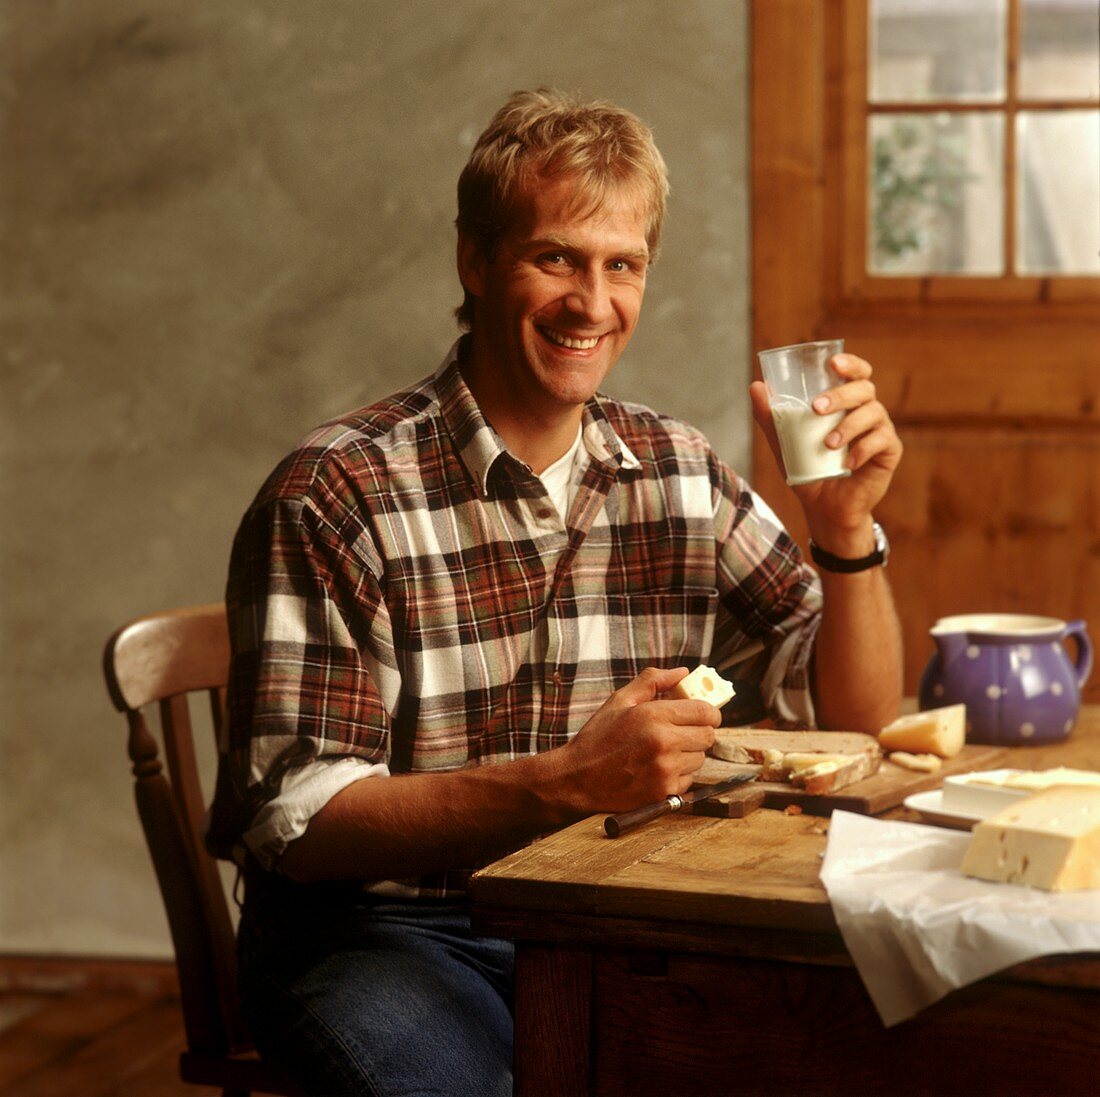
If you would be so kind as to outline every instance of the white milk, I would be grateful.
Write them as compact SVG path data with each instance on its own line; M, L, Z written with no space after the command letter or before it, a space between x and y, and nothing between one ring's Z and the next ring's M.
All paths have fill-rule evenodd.
M788 484L799 484L831 477L850 475L850 470L843 467L849 449L828 449L823 440L840 422L844 415L843 411L827 415L819 415L803 403L786 401L771 408L785 466Z

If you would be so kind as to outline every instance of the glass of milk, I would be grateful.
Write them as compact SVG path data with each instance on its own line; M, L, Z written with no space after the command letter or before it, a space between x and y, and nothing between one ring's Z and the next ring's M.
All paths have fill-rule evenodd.
M813 410L812 402L821 392L838 386L843 381L829 366L830 357L843 352L844 341L839 339L804 343L765 350L758 353L784 463L787 483L793 485L834 477L848 476L852 472L844 466L849 448L831 449L826 447L824 440L837 426L843 417L844 411L820 415Z

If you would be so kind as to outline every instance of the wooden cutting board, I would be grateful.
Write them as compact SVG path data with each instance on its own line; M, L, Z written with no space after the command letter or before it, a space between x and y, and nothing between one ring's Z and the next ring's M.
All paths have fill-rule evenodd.
M742 817L759 807L782 809L794 803L810 814L827 815L837 808L861 814L878 814L897 806L910 795L939 787L947 776L965 772L996 768L1005 755L1005 749L998 746L967 745L955 758L944 760L942 767L933 773L922 773L906 769L885 759L878 772L871 777L829 794L815 795L782 783L756 782L723 795L690 805L691 814L714 817ZM753 768L708 757L697 774L697 784L710 784L736 773Z

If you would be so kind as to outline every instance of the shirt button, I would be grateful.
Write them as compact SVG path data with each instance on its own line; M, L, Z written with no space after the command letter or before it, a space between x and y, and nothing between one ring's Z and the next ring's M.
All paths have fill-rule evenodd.
M560 687L563 683L563 676L559 670L555 670L553 674L553 682L555 686Z
M536 512L537 517L544 520L552 517L554 513L553 510L547 507L540 507Z

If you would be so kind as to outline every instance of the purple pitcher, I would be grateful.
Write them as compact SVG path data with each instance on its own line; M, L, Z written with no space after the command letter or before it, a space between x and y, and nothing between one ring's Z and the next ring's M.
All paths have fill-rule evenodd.
M977 614L941 618L930 631L937 647L922 676L918 699L922 710L963 702L967 710L967 741L1008 746L1051 743L1065 739L1072 730L1080 704L1080 694L1092 668L1092 647L1083 619L1068 623L1054 618L1011 614ZM1072 664L1062 641L1072 636L1076 644L1076 660Z

